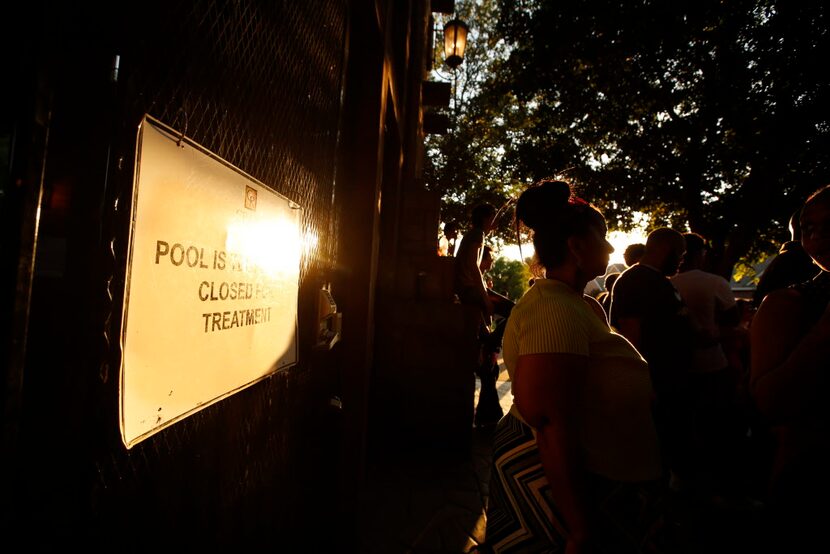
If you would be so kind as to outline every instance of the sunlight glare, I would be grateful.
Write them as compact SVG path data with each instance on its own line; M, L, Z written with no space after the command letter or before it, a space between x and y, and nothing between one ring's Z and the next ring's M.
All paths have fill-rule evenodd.
M646 243L646 235L643 231L635 229L630 232L614 231L608 233L607 238L608 242L614 247L614 251L610 256L610 264L620 263L624 263L623 255L626 248L630 245L636 243Z
M238 254L253 265L248 271L261 271L273 280L281 276L296 274L299 270L301 251L301 243L297 226L286 219L272 219L260 221L235 221L228 226L226 244L226 251Z
M610 256L609 264L620 264L624 263L623 253L630 244L637 243L645 243L647 235L644 230L639 229L635 229L630 232L614 231L608 233L607 238L610 244L614 247L614 251ZM508 259L521 261L518 244L508 244L500 249L499 255ZM532 257L534 253L534 249L532 243L522 244L521 255L524 258Z

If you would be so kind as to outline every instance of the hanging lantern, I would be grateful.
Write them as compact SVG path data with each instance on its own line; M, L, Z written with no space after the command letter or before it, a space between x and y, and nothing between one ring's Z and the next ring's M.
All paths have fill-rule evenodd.
M453 19L445 24L444 29L444 41L445 61L450 68L454 69L462 63L467 40L468 26L462 21L458 19Z

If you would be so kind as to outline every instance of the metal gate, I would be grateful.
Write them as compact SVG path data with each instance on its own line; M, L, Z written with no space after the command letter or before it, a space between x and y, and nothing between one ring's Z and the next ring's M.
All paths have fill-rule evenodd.
M30 154L44 159L43 187L32 285L25 365L9 368L8 383L20 383L19 396L11 395L8 410L17 440L9 479L17 508L10 525L38 533L38 540L52 547L74 544L131 550L157 546L162 537L174 537L189 547L286 541L291 532L302 533L302 523L328 517L326 502L335 486L338 436L326 407L332 371L319 371L308 363L316 329L306 324L299 328L300 365L275 375L189 417L127 451L117 433L119 338L137 124L147 112L303 207L302 233L317 238L304 254L300 273L299 320L314 324L319 291L336 262L337 219L333 199L344 68L347 19L347 0L291 1L202 1L132 2L103 8L56 3L28 13L20 33L34 63L16 76L37 85L37 97L46 107L47 145L29 144Z

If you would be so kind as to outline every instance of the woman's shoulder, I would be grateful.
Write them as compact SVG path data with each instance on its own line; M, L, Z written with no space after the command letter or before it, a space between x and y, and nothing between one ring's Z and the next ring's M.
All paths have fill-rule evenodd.
M772 307L782 307L800 305L804 299L804 294L800 289L793 287L788 287L775 290L766 295L758 309L763 306Z
M806 303L806 298L802 291L797 288L790 287L775 290L766 295L760 305L754 317L754 321L768 321L775 324L780 324L789 322L793 317L802 317Z

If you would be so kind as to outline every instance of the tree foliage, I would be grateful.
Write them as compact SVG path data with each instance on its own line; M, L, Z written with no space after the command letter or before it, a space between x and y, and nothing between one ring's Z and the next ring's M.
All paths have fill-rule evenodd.
M491 56L459 115L454 136L444 141L446 164L437 164L433 174L451 199L456 189L498 191L506 198L536 179L555 174L563 175L604 211L611 229L629 229L639 213L648 214L651 227L667 225L704 234L722 254L725 269L739 260L753 261L786 239L787 218L809 193L830 180L830 84L822 63L830 54L830 10L824 3L787 0L701 0L694 2L606 0L563 2L548 0L500 0L484 21L469 20L470 26L487 25L487 44L500 55Z
M496 258L488 274L493 279L493 290L508 297L512 300L518 300L526 292L531 274L527 266L518 260L510 260L503 257Z

